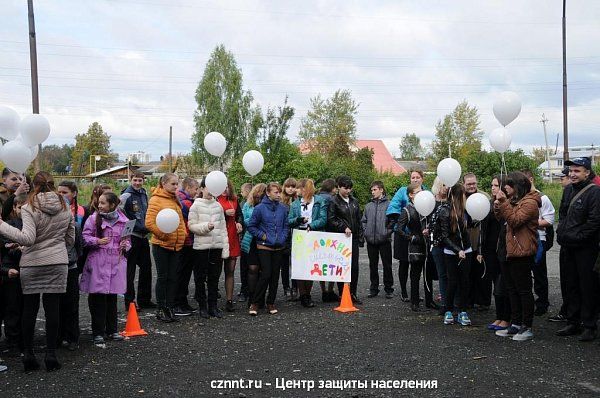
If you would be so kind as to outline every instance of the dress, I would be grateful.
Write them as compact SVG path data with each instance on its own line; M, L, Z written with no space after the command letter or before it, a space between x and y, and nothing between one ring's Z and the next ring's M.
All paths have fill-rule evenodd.
M224 195L219 195L218 200L219 204L223 207L224 212L230 209L235 210L235 216L230 216L226 215L226 226L228 235L229 243L229 257L239 257L241 253L241 250L239 238L236 227L236 223L241 215L241 211L238 204L237 198L229 199Z

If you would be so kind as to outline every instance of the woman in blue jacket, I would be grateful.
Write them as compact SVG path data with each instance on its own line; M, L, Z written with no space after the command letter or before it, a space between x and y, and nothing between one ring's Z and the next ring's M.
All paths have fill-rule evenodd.
M278 312L274 304L278 286L279 274L283 251L285 247L289 233L288 218L288 208L280 203L282 187L277 183L273 182L267 185L266 195L254 209L248 225L248 231L255 237L258 257L260 261L260 273L252 303L249 310L249 314L255 316L258 312L258 304L263 301L268 287L269 291L266 301L268 312L273 315Z
M288 218L290 227L310 231L317 231L324 230L327 223L327 207L323 198L315 194L315 189L313 179L303 179L299 181L298 187L300 188L301 196L292 203ZM315 307L311 297L311 293L313 281L297 281L298 291L299 292L301 305L308 308Z

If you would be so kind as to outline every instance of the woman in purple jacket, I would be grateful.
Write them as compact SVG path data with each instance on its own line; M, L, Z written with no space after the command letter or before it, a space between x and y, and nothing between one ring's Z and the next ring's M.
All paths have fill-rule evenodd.
M88 301L92 322L93 343L101 347L104 343L104 334L111 340L122 340L123 338L117 331L117 294L124 294L126 290L126 283L127 261L124 254L131 248L129 237L121 237L128 219L124 214L118 210L119 199L113 192L105 192L100 196L98 204L98 211L91 215L86 222L83 231L84 245L89 248L89 252L80 281L80 291L88 293Z

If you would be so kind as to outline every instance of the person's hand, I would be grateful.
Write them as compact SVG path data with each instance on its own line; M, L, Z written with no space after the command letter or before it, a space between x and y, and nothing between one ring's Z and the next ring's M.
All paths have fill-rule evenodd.
M120 250L125 251L127 248L127 239L122 239L119 246Z
M30 188L29 184L27 184L24 180L15 191L15 196L17 196L21 194L26 194L29 192Z
M98 239L98 242L97 240L98 245L105 245L109 243L110 242L110 238L108 237L105 237Z
M11 268L11 269L8 270L8 277L11 278L15 278L19 276L19 271Z
M310 225L307 225L306 230L308 232L310 232L311 228L310 229Z
M243 231L243 227L240 223L236 223L236 227L237 233L241 233Z
M5 248L12 249L18 248L19 246L19 244L17 243L6 243L5 246Z
M212 231L214 228L215 227L214 223L210 222L209 221L208 226L209 231Z
M476 258L479 263L482 263L483 261L483 257L480 253Z
M423 230L422 233L424 236L428 236L429 234L429 229L427 228Z
M351 229L347 227L346 226L345 232L344 232L346 236L346 237L350 237L352 233Z
M225 214L228 216L235 216L235 210L233 209L227 209L226 211L225 209Z
M462 250L460 251L459 251L458 255L460 259L465 259L466 257L466 255L464 251Z

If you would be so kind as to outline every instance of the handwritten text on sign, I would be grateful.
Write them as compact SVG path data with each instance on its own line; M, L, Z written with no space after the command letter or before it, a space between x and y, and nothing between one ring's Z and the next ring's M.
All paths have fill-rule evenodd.
M307 280L345 282L351 282L351 276L352 238L339 233L332 233L312 231L308 232L304 230L293 230L292 241L292 254L291 258L292 274L292 279Z

